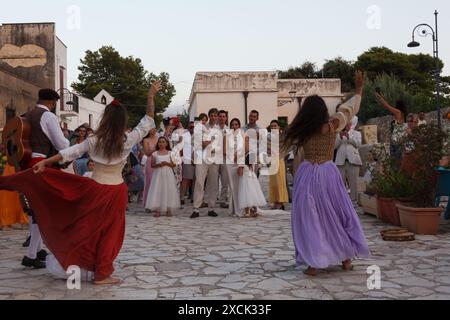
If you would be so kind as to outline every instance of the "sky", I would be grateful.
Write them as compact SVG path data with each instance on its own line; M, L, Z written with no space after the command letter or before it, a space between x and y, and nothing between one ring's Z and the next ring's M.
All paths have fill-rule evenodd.
M320 68L326 60L341 56L348 60L356 60L361 53L373 46L383 46L405 53L432 53L432 38L416 38L423 46L413 49L407 48L414 27L422 22L434 26L434 10L439 10L439 45L440 57L445 63L444 75L450 75L450 2L446 0L411 1L401 0L392 1L378 0L316 0L312 1L302 0L130 0L126 1L110 0L51 0L30 1L16 0L1 4L0 23L55 22L57 35L68 47L68 74L69 84L77 80L79 63L87 50L96 50L105 45L112 45L124 56L133 56L142 59L145 69L153 73L168 72L177 92L172 102L172 107L183 105L189 98L195 73L201 71L269 71L282 70L302 64L306 60L315 62Z

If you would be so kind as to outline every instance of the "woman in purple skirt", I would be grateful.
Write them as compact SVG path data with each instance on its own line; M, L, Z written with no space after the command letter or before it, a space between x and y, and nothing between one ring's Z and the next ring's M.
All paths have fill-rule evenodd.
M304 150L304 160L296 173L293 191L292 222L292 230L296 253L296 261L299 266L305 264L309 267L304 273L312 276L316 275L318 269L324 269L332 265L337 265L341 263L344 270L348 271L353 269L352 260L357 257L366 258L371 255L358 217L339 172L333 161L333 155L337 133L343 130L358 112L360 107L364 81L363 73L359 70L356 74L356 95L351 99L339 107L338 112L330 118L325 101L317 95L306 98L301 109L287 130L284 145L286 149L295 146Z

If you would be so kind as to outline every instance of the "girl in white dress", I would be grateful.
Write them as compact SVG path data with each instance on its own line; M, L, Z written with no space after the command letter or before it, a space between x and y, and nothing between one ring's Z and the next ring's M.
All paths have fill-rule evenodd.
M246 157L246 165L241 165L238 170L239 182L239 206L241 210L245 210L245 214L244 217L258 217L258 208L266 205L267 204L258 179L255 170L256 166L251 164L250 160L250 153Z
M173 170L173 168L176 166L172 160L170 143L165 136L159 138L155 151L152 156L153 175L146 203L146 209L150 210L155 212L154 217L160 217L161 212L165 212L168 217L172 216L172 210L181 208L180 199L178 192L177 183Z

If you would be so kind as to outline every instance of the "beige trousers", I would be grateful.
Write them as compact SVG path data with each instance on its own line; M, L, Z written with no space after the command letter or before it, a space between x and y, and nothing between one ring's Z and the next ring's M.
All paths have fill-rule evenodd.
M199 164L201 165L196 165L195 172L196 177L194 191L194 209L199 209L204 201L208 204L208 209L212 210L215 208L218 195L218 184L219 174L219 165L213 164L210 165L206 164ZM206 189L207 191L205 196L205 180L206 182Z
M229 195L229 184L228 169L228 165L224 164L221 164L219 170L220 176L221 188L219 200L222 203L228 203Z
M350 194L351 201L352 200L355 204L357 200L358 184L358 178L360 170L360 166L354 165L346 161L344 165L342 166L338 166L338 167L345 185L347 180L348 182L351 193Z

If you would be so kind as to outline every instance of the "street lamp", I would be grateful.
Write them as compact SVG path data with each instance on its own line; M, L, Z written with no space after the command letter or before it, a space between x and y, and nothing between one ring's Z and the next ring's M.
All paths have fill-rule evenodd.
M62 111L66 111L70 112L72 111L78 114L78 109L77 96L66 88L61 88L57 90L57 92L60 96L60 110Z
M295 102L297 91L293 90L292 89L289 93L290 99L286 99L280 100L279 99L278 106L281 107L289 103L291 103Z
M433 56L435 60L436 68L435 72L436 88L436 103L438 123L438 127L441 128L441 121L440 98L440 67L439 63L438 40L438 12L439 11L435 10L435 28L434 28L427 24L420 24L416 26L413 30L412 35L412 41L408 45L409 48L415 48L420 46L419 42L415 41L415 33L422 37L425 37L431 34L433 42Z

